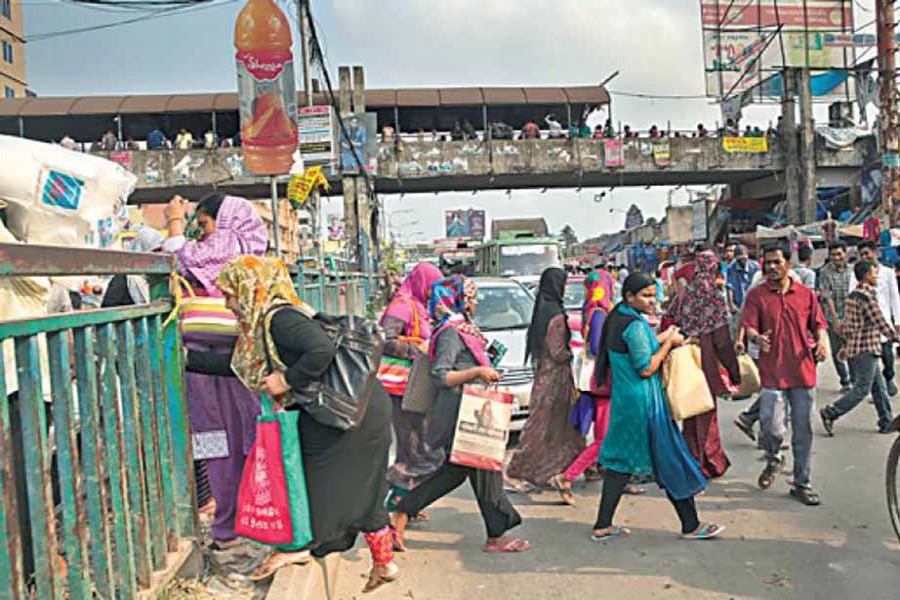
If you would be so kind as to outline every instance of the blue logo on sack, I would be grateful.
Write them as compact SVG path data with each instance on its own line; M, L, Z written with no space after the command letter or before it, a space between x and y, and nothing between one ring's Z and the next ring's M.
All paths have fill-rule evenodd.
M84 181L70 175L51 170L48 175L43 191L42 198L43 203L50 206L71 210L75 210L78 208L82 191L84 185Z

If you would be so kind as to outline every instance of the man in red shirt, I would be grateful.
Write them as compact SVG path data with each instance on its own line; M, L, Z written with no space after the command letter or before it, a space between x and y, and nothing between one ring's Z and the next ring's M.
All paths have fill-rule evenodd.
M768 463L758 481L762 489L771 488L784 461L779 450L785 431L785 403L789 403L794 463L792 496L807 505L818 505L821 501L810 485L810 459L813 436L812 425L815 402L816 363L827 358L827 326L814 292L789 277L791 254L790 248L778 245L765 247L763 270L767 281L748 292L742 315L742 322L750 340L760 346L759 368L762 387L759 397L762 441Z

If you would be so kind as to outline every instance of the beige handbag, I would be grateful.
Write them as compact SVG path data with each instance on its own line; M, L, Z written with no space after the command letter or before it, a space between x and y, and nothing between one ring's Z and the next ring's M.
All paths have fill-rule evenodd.
M761 381L757 366L751 357L746 353L738 356L741 378L741 383L737 391L734 395L734 399L738 400L748 398L759 391L761 387Z
M663 365L663 372L662 377L673 419L678 420L683 420L711 411L715 406L714 401L701 366L701 350L699 346L690 344L672 350Z

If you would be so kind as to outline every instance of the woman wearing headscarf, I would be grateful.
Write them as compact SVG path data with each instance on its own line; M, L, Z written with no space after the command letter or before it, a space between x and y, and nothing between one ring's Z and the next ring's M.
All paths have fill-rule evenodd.
M440 391L428 417L426 442L430 447L443 449L448 456L452 447L464 385L476 382L496 383L500 376L492 367L486 353L486 339L472 319L477 303L475 282L460 276L444 278L433 285L429 305L430 313L436 324L429 345L429 354L432 360L432 373ZM530 542L504 535L507 531L521 524L521 518L504 493L502 473L457 465L446 461L439 469L402 499L397 508L395 545L404 550L403 537L410 516L418 514L433 502L450 493L468 479L474 491L487 533L487 540L482 549L486 552L524 552L531 548Z
M111 278L101 302L101 307L106 308L148 303L150 299L149 288L146 278L139 275L116 275ZM131 246L133 252L149 253L161 251L165 238L158 231L148 226L142 226L136 233Z
M592 379L592 389L580 391L579 399L571 414L571 420L577 431L586 439L593 423L593 442L582 451L564 472L558 474L551 478L551 484L559 491L562 498L569 505L576 504L571 490L573 482L583 474L590 480L596 477L590 475L587 470L596 466L600 450L609 422L610 396L609 381L597 383ZM601 347L603 326L608 315L613 307L612 298L614 281L610 273L605 270L599 270L590 274L584 282L586 293L584 305L582 309L582 333L588 358L596 359ZM636 486L628 486L626 493L640 494L644 491Z
M730 332L730 315L725 298L716 284L719 273L719 261L712 251L703 251L696 256L693 279L682 295L672 318L685 335L700 340L702 368L710 391L714 399L729 392L720 371L720 364L724 366L732 383L740 384L740 368ZM700 464L705 476L709 478L721 477L730 466L721 441L717 417L717 408L713 410L685 420L683 424L683 435L692 454Z
M563 301L567 275L562 268L550 267L542 273L537 293L537 298L528 332L526 348L526 362L530 356L536 364L536 372L529 404L529 416L521 433L519 446L507 468L507 476L540 486L558 486L559 481L551 481L553 477L568 467L584 448L584 438L570 423L569 415L576 397L571 367L572 355L569 345L571 333L568 327Z
M655 312L655 283L652 277L642 273L633 273L623 283L623 300L613 310L605 322L595 375L600 382L610 376L612 385L610 423L601 448L599 461L606 469L598 515L591 537L593 541L604 541L629 535L628 528L613 525L614 514L631 475L652 475L673 505L680 519L682 536L689 539L706 539L718 536L725 528L712 523L700 523L694 498L707 484L698 464L689 452L678 428L672 418L659 372L663 362L672 349L684 343L684 338L674 326L657 336L644 317Z
M321 557L352 548L359 533L363 533L373 558L373 567L364 591L370 591L399 577L399 569L394 562L389 516L382 502L387 488L385 477L391 440L389 398L379 390L371 398L361 424L355 429L344 431L324 425L302 411L298 423L299 435L309 503L313 540L308 548L314 557ZM289 399L292 391L301 389L323 374L334 359L335 351L333 343L319 323L313 319L315 311L298 299L284 263L274 258L240 257L222 269L217 281L228 305L239 318L240 333L231 359L219 362L218 371L230 371L248 388L281 400ZM254 575L252 579L262 579L281 567L301 559L303 553L275 551Z
M427 307L432 285L443 277L440 270L430 263L421 262L408 275L389 304L380 322L385 331L385 344L382 365L389 367L380 377L382 384L393 399L392 422L396 441L395 460L387 475L392 490L386 503L390 511L396 506L401 498L443 463L443 452L439 449L428 449L424 439L425 414L402 410L402 400L409 378L408 364L428 349L428 341L432 332L431 319ZM416 517L423 520L428 518L423 514Z
M249 452L255 435L255 419L261 410L258 397L235 379L196 371L189 361L186 371L186 387L189 416L195 458L205 461L208 480L216 506L212 529L212 550L228 549L241 543L234 531L238 489L246 456ZM163 251L175 253L178 259L178 270L190 284L195 294L201 296L222 297L215 280L227 263L243 254L261 256L267 251L268 239L265 225L248 200L221 194L210 194L201 199L196 208L197 221L201 229L199 241L188 241L184 235L186 202L177 195L166 207L169 237L163 244ZM233 336L219 340L194 338L191 334L185 334L185 347L190 351L231 356L235 340Z

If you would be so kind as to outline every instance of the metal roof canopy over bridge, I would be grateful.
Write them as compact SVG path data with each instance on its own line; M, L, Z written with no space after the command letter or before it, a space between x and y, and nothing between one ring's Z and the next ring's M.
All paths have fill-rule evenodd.
M0 101L0 133L53 142L67 134L79 141L95 141L108 129L116 129L114 117L122 116L124 138L144 139L151 129L159 128L171 135L184 127L198 135L214 127L221 136L232 136L238 131L237 98L235 93L219 93L62 97L38 97ZM502 120L516 127L532 119L542 124L544 115L554 113L561 122L578 119L584 106L608 105L611 97L605 87L597 85L560 87L476 87L376 89L366 90L367 109L378 114L379 127L389 123L399 124L400 131L450 130L455 121L465 118L478 128L491 121ZM325 94L315 93L313 97L316 106L329 103ZM298 94L298 107L306 104L305 93Z

